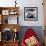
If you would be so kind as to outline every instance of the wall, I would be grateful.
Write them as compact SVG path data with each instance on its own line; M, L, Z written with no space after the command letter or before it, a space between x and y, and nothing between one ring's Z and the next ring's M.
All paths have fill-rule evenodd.
M19 18L19 22L20 26L43 26L44 23L43 22L44 19L43 12L42 0L20 0L22 1L18 0L17 1L19 8L20 6L19 15L20 15ZM38 21L24 21L24 7L38 7ZM8 0L10 1L6 0L0 0L0 6L4 7L4 6L8 7L6 6L10 7L8 6L14 6L15 5L14 1L16 0Z
M44 15L43 17L43 11L42 0L23 0L25 1L22 0L17 2L19 3L20 1L21 6L20 11L21 9L20 14L19 22L21 23L18 23L22 26L43 26L43 19ZM38 21L24 21L24 7L38 7ZM20 20L20 18L21 18L21 19Z

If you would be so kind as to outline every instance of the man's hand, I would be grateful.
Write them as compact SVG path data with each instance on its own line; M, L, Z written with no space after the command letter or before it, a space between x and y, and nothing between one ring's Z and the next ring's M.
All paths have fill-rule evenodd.
M27 45L28 46L32 46L36 45L38 41L37 40L34 36L31 37L25 40L25 42Z

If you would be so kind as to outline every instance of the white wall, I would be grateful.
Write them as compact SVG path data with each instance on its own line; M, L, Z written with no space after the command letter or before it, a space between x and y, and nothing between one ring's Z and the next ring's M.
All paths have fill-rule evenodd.
M42 0L23 0L25 1L21 0L21 1L18 0L18 3L22 4L21 5L20 11L21 9L20 14L20 19L19 17L20 23L19 24L23 26L43 26L43 19L44 15L43 17L43 11ZM24 7L38 7L38 21L24 21Z
M17 0L18 6L20 7L19 14L20 15L19 18L19 22L20 26L43 26L43 20L44 16L43 15L43 11L42 0ZM24 21L24 7L38 7L38 21ZM8 7L6 6L14 6L15 5L14 1L16 0L0 0L0 6L4 7L4 6Z

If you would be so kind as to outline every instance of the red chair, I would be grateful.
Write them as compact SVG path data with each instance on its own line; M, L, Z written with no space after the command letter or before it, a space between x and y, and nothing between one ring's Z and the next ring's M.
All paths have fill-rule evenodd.
M23 38L22 39L21 46L27 46L25 42L25 40L33 36L37 39L37 35L36 34L33 30L34 29L28 28L25 33ZM38 41L36 45L34 46L41 46L40 42L37 40Z

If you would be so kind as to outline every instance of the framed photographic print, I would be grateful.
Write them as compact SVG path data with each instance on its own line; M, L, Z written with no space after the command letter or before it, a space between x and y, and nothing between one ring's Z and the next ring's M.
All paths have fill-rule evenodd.
M2 10L2 15L9 15L9 10Z
M15 10L10 10L9 14L12 15L16 15L17 13L17 11Z
M37 21L38 19L38 8L36 7L24 7L24 20L31 21Z

